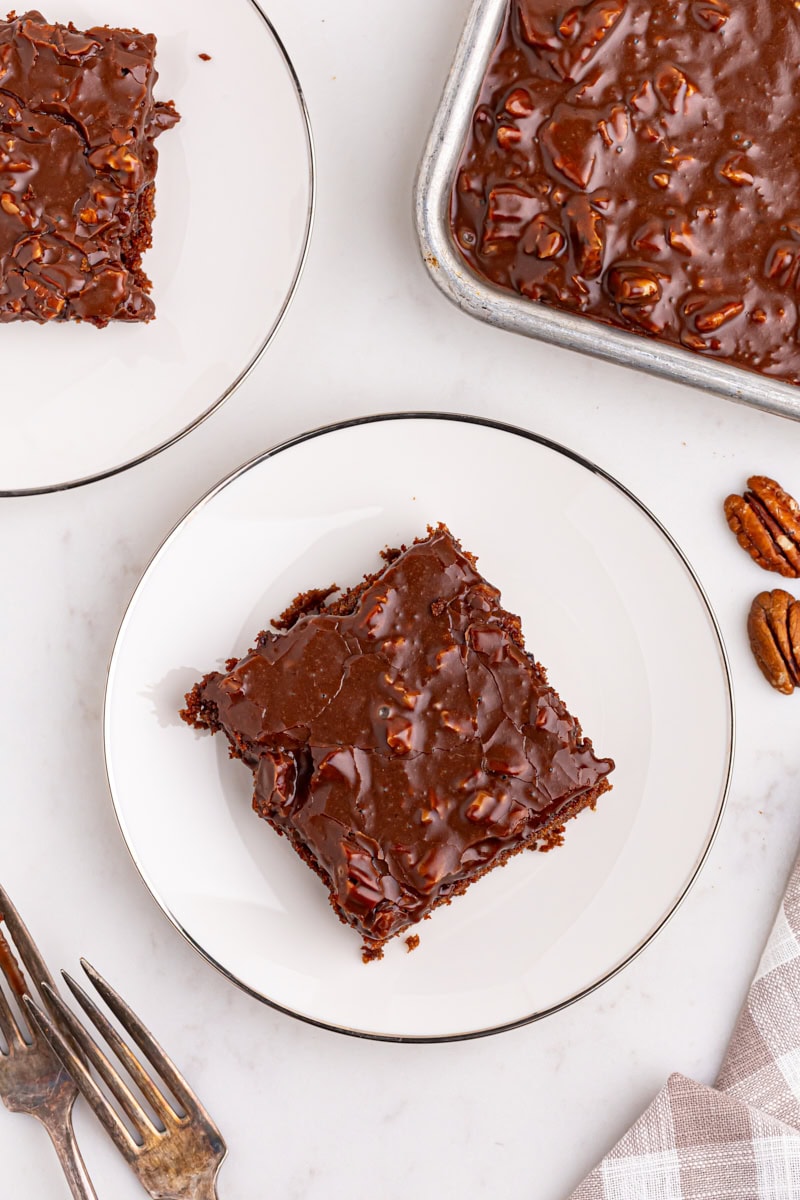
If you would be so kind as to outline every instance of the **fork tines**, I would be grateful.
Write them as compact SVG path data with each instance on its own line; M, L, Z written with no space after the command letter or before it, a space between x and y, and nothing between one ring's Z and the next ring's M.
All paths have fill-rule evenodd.
M158 1076L164 1081L181 1108L176 1108L167 1098L130 1048L87 993L66 972L62 973L66 983L89 1019L156 1115L159 1124L155 1124L104 1051L65 1004L52 987L45 984L42 989L48 1013L26 999L28 1011L123 1154L130 1156L160 1137L165 1131L179 1126L195 1113L205 1113L196 1097L158 1043L127 1004L87 961L81 960L82 967L94 987ZM91 1065L128 1118L135 1133L134 1138L93 1077Z
M23 971L25 969L33 983L53 982L37 948L5 890L0 885L0 978L4 978L11 994L22 1005L23 998L31 989ZM26 1043L28 1039L3 988L0 986L0 1032L10 1052ZM13 949L2 929L3 923L11 936ZM14 949L19 957L18 962Z
M22 963L27 970L32 981L36 985L43 981L53 986L53 981L37 948L4 888L0 884L0 924L5 924L11 936ZM20 998L29 990L23 975L0 929L0 969L6 977L11 988Z
M0 985L0 1037L5 1042L6 1050L0 1042L0 1057L5 1057L24 1044L24 1036L17 1017L2 987ZM24 980L8 943L0 930L0 975L4 976L12 992L20 998L27 990Z

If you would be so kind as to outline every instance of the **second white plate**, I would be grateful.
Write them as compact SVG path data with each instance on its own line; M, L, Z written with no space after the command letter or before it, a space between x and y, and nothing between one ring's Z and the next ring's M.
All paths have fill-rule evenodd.
M670 536L630 493L591 463L532 435L477 419L408 414L330 427L281 446L241 469L203 499L160 548L133 597L119 635L109 675L105 723L107 767L116 811L130 850L149 888L170 918L204 956L252 994L301 1018L346 1032L391 1039L436 1040L482 1035L541 1017L592 990L632 959L672 914L701 867L721 818L733 758L733 712L728 667L716 623L696 577ZM203 674L252 645L256 634L302 590L332 582L349 585L377 566L381 547L410 541L438 520L447 523L522 620L528 645L601 754L615 757L614 790L568 826L565 845L552 854L521 854L420 926L421 945L410 955L398 939L381 963L362 965L357 935L337 922L318 879L251 810L252 773L228 757L223 738L195 734L178 717L184 694Z
M223 18L218 4L203 0L103 0L102 22L156 33L158 41L156 98L174 99L183 119L160 138L153 249L145 255L144 268L152 280L157 316L150 324L115 323L102 330L76 323L11 323L0 327L4 383L0 393L0 496L50 491L103 477L148 458L191 430L231 394L262 354L284 315L299 278L309 242L314 200L314 169L310 129L299 83L279 37L254 0L227 0ZM98 6L87 0L49 0L47 18L88 28L99 21Z

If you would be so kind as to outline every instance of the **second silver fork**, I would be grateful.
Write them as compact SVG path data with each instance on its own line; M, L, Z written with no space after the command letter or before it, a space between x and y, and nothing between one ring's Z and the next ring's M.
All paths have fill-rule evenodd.
M223 1139L209 1115L177 1069L129 1006L84 959L80 962L90 982L151 1067L147 1069L84 989L62 971L65 981L107 1048L110 1056L46 982L41 986L47 1012L36 1006L28 996L25 1001L27 1012L63 1063L127 1163L153 1200L217 1200L216 1177L227 1152ZM124 1121L88 1069L90 1065L126 1117ZM151 1111L147 1112L124 1077L130 1080ZM174 1099L169 1097L155 1077L159 1077Z

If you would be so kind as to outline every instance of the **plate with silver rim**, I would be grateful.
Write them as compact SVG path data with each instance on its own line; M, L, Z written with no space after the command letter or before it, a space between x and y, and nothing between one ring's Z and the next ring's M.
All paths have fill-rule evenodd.
M231 395L261 357L279 326L297 286L309 245L315 197L315 173L311 131L300 83L280 36L255 0L230 0L221 19L219 6L207 0L138 0L134 10L122 0L104 0L101 17L89 0L49 0L46 19L89 29L99 21L156 34L157 99L175 101L181 123L160 137L153 247L144 255L144 269L152 281L156 319L148 323L115 322L103 329L77 322L13 322L2 325L3 377L0 410L4 433L0 446L0 497L55 491L111 475L153 456L192 430Z
M318 430L265 452L223 481L198 503L167 538L144 573L122 623L109 671L105 710L106 764L115 811L134 862L165 914L206 959L250 994L301 1019L345 1033L388 1040L439 1041L481 1036L542 1018L590 992L634 959L673 914L704 863L723 813L733 762L734 714L727 658L713 612L694 571L664 527L620 482L563 446L481 418L409 413L358 420ZM207 672L248 650L258 633L301 592L336 580L345 587L378 568L381 548L408 542L443 521L477 558L480 572L501 591L504 605L521 616L527 645L601 754L616 759L612 790L568 825L564 844L550 854L520 853L416 928L421 940L413 954L396 938L380 962L362 964L359 937L335 918L320 880L251 810L252 772L228 758L225 741L190 729L178 716L186 692Z

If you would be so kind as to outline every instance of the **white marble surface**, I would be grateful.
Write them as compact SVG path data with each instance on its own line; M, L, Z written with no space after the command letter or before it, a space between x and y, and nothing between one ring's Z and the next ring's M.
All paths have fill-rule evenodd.
M272 0L269 10L294 59L307 92L319 160L319 208L311 255L299 293L279 336L248 383L205 426L155 460L111 481L59 496L0 502L0 648L4 679L0 697L0 871L52 965L74 968L81 953L98 965L139 1009L193 1081L226 1134L231 1154L221 1177L221 1195L242 1200L485 1196L553 1200L564 1196L647 1103L672 1069L712 1082L800 839L800 700L771 693L750 659L742 624L752 594L771 583L737 548L721 517L721 499L759 470L800 491L800 425L516 338L469 321L439 296L418 261L411 222L411 189L416 163L468 2L377 4L368 0ZM105 786L100 721L106 666L124 607L152 551L196 497L257 450L332 419L411 407L487 414L562 441L608 469L643 499L681 543L709 592L728 642L736 688L740 738L733 787L721 832L698 884L671 924L636 962L595 994L544 1023L474 1043L413 1047L362 1042L316 1030L272 1011L237 991L184 944L140 883L118 832ZM0 1195L51 1200L67 1195L56 1164L36 1123L0 1112ZM141 1192L81 1110L78 1125L100 1197L128 1200Z

